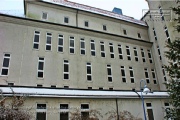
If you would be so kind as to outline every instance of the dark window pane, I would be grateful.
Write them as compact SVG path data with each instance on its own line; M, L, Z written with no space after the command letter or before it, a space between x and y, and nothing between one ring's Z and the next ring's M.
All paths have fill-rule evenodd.
M39 78L43 78L43 72L38 72L38 76Z
M109 68L107 69L108 75L111 75L111 69Z
M60 115L60 120L69 120L68 116L68 112L61 112Z
M50 44L51 44L51 37L47 36L47 43Z
M130 50L128 49L126 49L127 53L127 55L130 55Z
M69 108L68 104L60 104L60 109L69 109Z
M104 45L101 45L101 51L102 51L106 50L104 49Z
M89 109L89 104L81 104L81 109Z
M126 36L127 33L126 30L123 30L123 32Z
M35 33L40 34L40 32L39 31L35 31Z
M70 22L69 21L69 20L66 16L64 19L65 24L66 23Z
M138 38L141 38L141 36L139 32L138 34Z
M70 36L70 39L74 39L74 37L72 36Z
M39 61L38 70L43 70L44 64L44 62L40 62Z
M136 56L135 61L138 61L138 58Z
M39 35L35 35L34 38L34 42L39 42Z
M37 104L37 109L46 109L46 104Z
M155 78L155 73L153 71L152 74L153 78Z
M63 39L59 38L59 42L58 45L63 45Z
M158 81L154 80L154 84L157 84L157 82Z
M130 56L126 57L129 59L127 60L131 60L131 57Z
M70 48L70 53L74 53L74 48Z
M39 60L44 60L44 58L39 57Z
M88 21L85 21L85 26L88 27Z
M118 48L119 54L122 54L122 49L120 48Z
M33 47L34 49L38 49L39 45L40 44L36 44L34 43Z
M149 83L151 82L147 79L146 82Z
M137 56L138 56L137 51L134 51L134 55Z
M1 75L8 75L8 69L2 69L2 71Z
M36 120L46 120L46 113L44 112L38 112L36 118Z
M110 52L113 52L113 48L114 47L110 46Z
M125 82L126 82L126 78L122 78L122 81Z
M169 37L169 34L167 30L165 32L167 37Z
M94 56L95 56L95 51L91 51L91 55Z
M143 57L143 62L145 62L145 59Z
M151 53L148 53L149 58L151 58Z
M149 120L154 120L153 111L152 109L147 109L148 115Z
M145 52L141 52L143 58L145 56L144 53Z
M89 112L81 112L82 120L87 120L85 119L89 118Z
M85 55L85 50L81 50L81 54Z
M91 67L89 66L87 66L87 74L91 74Z
M74 47L74 40L70 40L70 47Z
M95 45L91 43L91 49L94 50L95 50Z
M112 57L110 58L114 58L114 54L109 55Z
M147 72L145 72L145 75L147 79L149 77Z
M131 78L131 83L134 83L134 78Z
M133 71L130 71L130 77L133 77Z
M4 58L3 65L3 67L9 67L9 60L11 59L7 58Z
M106 26L104 24L103 26L103 30L107 30Z
M81 42L81 48L85 48L85 42Z
M69 69L68 66L69 68L68 64L64 64L64 72L69 72Z
M58 51L61 52L63 52L63 47L58 47Z
M111 82L112 82L112 77L108 77L108 81Z
M92 77L89 75L87 75L87 80L92 80Z
M123 59L123 56L121 55L119 55L119 59Z
M121 71L122 76L125 76L125 72L126 71L122 70Z
M64 79L69 79L69 74L64 74Z
M51 46L47 45L46 46L46 50L51 50Z
M101 57L105 57L105 53L101 53Z

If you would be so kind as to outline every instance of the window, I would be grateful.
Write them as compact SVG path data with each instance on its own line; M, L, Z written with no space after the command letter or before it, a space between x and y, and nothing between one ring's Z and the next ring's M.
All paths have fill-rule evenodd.
M107 65L107 69L108 79L109 82L112 82L112 74L111 65Z
M89 27L89 22L87 21L85 21L84 24L85 27Z
M99 90L103 90L103 87L99 87Z
M164 67L162 65L162 69L164 81L167 81L166 77L166 73Z
M122 82L126 82L126 79L125 68L124 66L121 66L121 70Z
M64 40L63 42L64 38L62 34L61 36L59 33L58 40L58 52L63 52L63 48Z
M138 34L138 38L141 38L141 34L140 33L136 33Z
M150 120L154 120L153 110L152 107L151 103L146 103L147 111L148 115L148 119Z
M56 88L56 85L51 85L51 88Z
M37 107L36 112L37 110L36 115L36 120L46 120L46 104L37 104Z
M87 80L90 81L92 80L92 74L91 67L91 63L87 63L86 65L87 73Z
M95 44L94 40L91 40L91 44L90 42L91 46L91 55L94 56L95 56Z
M68 89L70 87L68 86L64 86L65 89Z
M111 58L114 58L114 53L113 44L111 43L109 43L110 55Z
M161 60L162 60L161 54L159 46L157 46L158 53L160 61Z
M43 57L39 57L38 64L38 78L43 78L44 76L44 63L45 61Z
M145 62L146 62L144 50L142 49L141 49L142 61Z
M75 49L74 51L75 47L75 41L74 43L75 38L71 36L70 35L69 42L69 47L70 53L75 53Z
M81 55L85 55L86 54L85 49L85 42L84 38L81 38L80 41L80 51Z
M64 23L69 23L69 18L68 17L64 17Z
M113 91L113 88L109 88L110 91Z
M135 61L138 61L138 55L137 48L135 47L133 48L134 50Z
M46 12L42 12L42 18L43 20L47 20L48 14Z
M164 103L165 113L165 117L167 114L171 114L169 112L170 108L170 104L167 102ZM170 118L169 120L171 120Z
M154 69L151 69L153 80L154 84L158 84L157 83L155 71Z
M89 104L81 104L81 115L82 119L86 119L89 118Z
M150 83L149 74L148 73L148 69L146 68L144 69L145 73L146 82L149 83Z
M129 67L129 70L131 83L134 83L135 79L134 81L134 77L133 68L131 67Z
M119 59L123 59L122 47L119 43L118 46Z
M92 90L92 87L88 87L89 90Z
M100 47L101 53L101 57L105 57L105 49L104 42L100 42Z
M146 50L148 51L149 62L152 63L153 63L151 51L150 50Z
M34 34L33 48L34 49L39 49L40 36L40 32L39 31L35 31Z
M164 29L168 42L170 42L170 38L168 30L166 26L165 25Z
M160 16L161 14L161 20L164 21L164 17L163 12L161 6L159 6Z
M127 32L124 28L123 31L124 35L127 35Z
M4 55L2 67L1 72L2 77L3 76L7 76L9 73L10 59L10 54L5 53Z
M69 79L69 61L68 60L64 60L64 70L63 75L64 73L64 79Z
M52 34L51 33L47 33L46 36L46 50L49 50L50 52L51 49L52 40L51 42L52 39Z
M69 120L69 105L67 104L60 104L60 120Z
M126 47L127 59L130 60L131 60L130 49L129 45L128 47L127 45Z
M14 86L14 83L8 83L8 86Z
M103 25L103 30L106 31L107 29L106 25Z
M43 87L43 85L39 84L37 84L37 87Z
M155 28L153 28L153 31L156 42L157 40L157 38Z

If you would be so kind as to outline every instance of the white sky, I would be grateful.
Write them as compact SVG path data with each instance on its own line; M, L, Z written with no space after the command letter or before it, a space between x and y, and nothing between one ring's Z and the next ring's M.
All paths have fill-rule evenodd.
M94 7L100 8L105 10L112 11L114 7L121 8L123 13L123 15L125 15L136 18L136 19L140 19L142 17L143 13L143 9L149 9L148 6L147 2L144 0L68 0L71 1L87 5ZM23 0L1 0L0 3L0 10L23 10Z

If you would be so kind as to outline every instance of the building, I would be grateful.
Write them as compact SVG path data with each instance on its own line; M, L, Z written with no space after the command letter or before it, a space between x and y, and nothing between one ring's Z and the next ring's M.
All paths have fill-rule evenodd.
M70 119L73 108L78 108L83 116L89 115L90 110L96 109L100 111L103 116L102 120L108 119L107 111L121 111L126 110L132 113L132 115L144 118L141 99L139 98L140 90L140 82L143 78L147 83L148 88L150 88L152 92L148 94L144 94L147 117L150 120L159 120L164 118L165 113L162 107L169 107L168 99L168 95L163 84L165 76L162 71L162 62L164 57L159 61L158 49L165 49L161 46L157 47L151 24L156 24L152 21L147 22L148 13L141 20L137 20L130 17L72 2L65 0L54 0L50 1L44 0L39 1L35 0L29 1L24 0L24 16L19 16L9 15L0 13L0 64L1 71L0 80L1 88L5 95L12 95L11 87L17 95L26 95L28 98L25 103L25 107L32 107L31 111L35 119L48 120L52 119L56 120L61 119L65 120ZM157 35L166 34L159 31ZM173 37L173 33L169 33L169 37ZM148 1L150 6L151 9L151 2ZM162 4L161 2L155 7Z

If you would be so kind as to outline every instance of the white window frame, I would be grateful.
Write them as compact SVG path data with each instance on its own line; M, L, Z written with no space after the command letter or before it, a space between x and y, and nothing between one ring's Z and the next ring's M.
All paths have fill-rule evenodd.
M109 46L110 58L115 58L114 49L113 43L109 43ZM113 51L111 53L111 46L112 48ZM112 54L113 57L111 57Z
M51 49L49 50L47 50L47 48L44 49L47 51L52 51L52 37L52 33L48 33L50 32L46 33L46 48L48 46L50 46ZM47 43L47 38L50 37L51 39L51 43ZM50 34L51 34L51 35L47 35Z
M151 50L147 50L149 59L150 64L151 63L153 63L152 55Z
M153 83L156 84L157 84L157 80L156 75L155 69L151 69L152 76L153 80ZM156 82L156 83L155 83L155 82Z
M71 54L75 54L75 37L73 36L69 36L69 53ZM73 45L74 43L73 47L70 45L71 41L73 41ZM71 53L70 50L73 49L74 51L74 53ZM71 39L71 37L72 37L72 38Z
M127 60L130 60L131 61L131 55L130 46L126 46L126 48ZM127 50L128 52L129 50L129 56L128 54ZM129 57L130 59L128 59Z
M155 40L157 41L157 37L156 33L155 28L153 28L153 32Z
M158 56L159 54L159 59L162 60L161 53L159 46L157 46Z
M37 72L37 78L42 79L44 78L44 73L45 63L45 58L43 57L38 57L38 61ZM39 70L39 67L38 69L39 65L40 62L43 62L43 70ZM38 73L41 72L43 73L43 77L38 77ZM43 58L44 60L40 60L40 58Z
M159 11L161 16L161 20L164 21L165 20L164 17L163 12L161 6L159 6Z
M144 70L146 82L148 85L150 82L149 73L147 68L144 68ZM146 72L147 74L149 76L146 76Z
M42 12L42 16L41 19L44 20L48 20L48 13L46 12ZM46 14L46 18L43 18L43 15Z
M138 51L136 47L132 48L134 49L134 53L135 61L138 62L139 60L138 56ZM137 54L137 55L135 55L135 51ZM137 59L137 60L136 61L136 59Z
M118 44L118 48L119 60L121 55L122 59L123 61L123 54L122 45ZM120 48L121 54L119 51Z
M167 27L168 26L164 26L164 31L166 35L167 40L170 41L170 37ZM167 35L168 33L168 37Z
M146 62L146 60L145 53L143 48L141 48L141 54L143 63L144 62ZM144 55L144 56L143 57L143 55Z
M11 54L9 53L4 53L3 58L1 72L1 76L8 76L9 74L9 70L10 64ZM8 65L9 63L8 67L4 67L3 65L5 57L7 59L9 59L9 62ZM8 70L8 74L6 75L2 75L2 73L3 69L7 69ZM10 56L5 56L7 54Z
M57 51L59 52L63 52L64 50L64 35L60 34L58 36L58 46ZM61 45L60 46L59 42L61 38L63 44ZM59 51L59 48L62 48L62 51Z
M39 50L40 39L40 31L34 31L34 35L33 44L33 49ZM36 34L39 38L39 42L35 42L35 38ZM38 49L34 48L35 43L36 44L38 45ZM39 32L39 33L35 33L38 32Z
M165 83L167 81L166 74L166 72L163 66L162 65L162 70L163 76Z
M80 54L82 55L86 55L86 47L84 38L80 38ZM84 43L84 48L81 47L81 43ZM82 54L81 50L84 51L84 54Z
M70 79L70 75L69 72L70 71L69 67L70 69L69 64L69 60L65 60L64 58L63 65L63 79L65 80L69 80ZM65 72L64 69L64 65L67 64L68 66L68 72ZM68 74L68 79L66 79L64 78L64 74ZM68 62L65 62L66 61Z
M127 81L126 77L126 73L125 66L120 66L121 74L123 84L124 83L128 82ZM125 76L122 75L122 69L124 72ZM123 82L123 77L125 80L125 82Z
M105 49L105 45L104 42L100 42L100 51L101 57L103 57L102 54L104 53L104 57L106 57ZM101 45L102 46L104 47L104 51L101 49Z
M88 76L91 76L91 80L86 79L88 80L86 81L92 81L92 65L90 62L87 62L86 65L86 76L88 79ZM87 67L90 67L91 73L91 74L88 74L87 71Z
M92 40L90 42L91 56L96 56L96 50L95 42L96 41ZM94 50L92 49L91 48L92 44L94 44ZM93 53L94 51L95 55L92 55L92 51Z
M148 110L148 109L152 109L152 112L153 112L152 103L151 103L151 106L147 106L147 103L146 103L146 109ZM153 118L154 118L154 113L153 113ZM147 115L148 115L148 111L147 111ZM148 118L148 119L150 119ZM149 102L148 102L149 103ZM148 116L149 117L149 116Z
M61 109L61 108L59 109L59 116L61 113L68 113L68 119L69 119L69 108L70 108L68 103L60 103L59 105L61 106L61 105L66 104L68 105L68 109ZM60 117L60 116L59 117Z
M134 82L131 81L131 83L135 83L135 79L134 74L133 67L129 66L129 70L130 80L133 79L134 79ZM130 72L132 72L133 76L131 76Z
M37 118L37 113L44 113L45 111L46 115L46 120L47 120L47 104L45 103L36 103L36 120ZM37 109L37 105L40 104L46 104L46 109Z
M107 75L108 82L113 82L112 69L112 66L109 64L107 64ZM110 69L111 71L111 75L108 75L108 69ZM108 78L111 77L112 81L108 81L110 80Z

